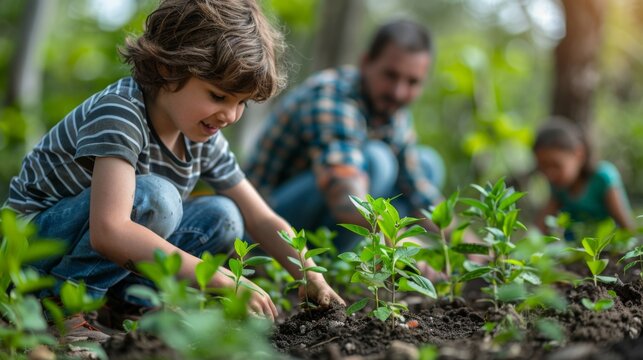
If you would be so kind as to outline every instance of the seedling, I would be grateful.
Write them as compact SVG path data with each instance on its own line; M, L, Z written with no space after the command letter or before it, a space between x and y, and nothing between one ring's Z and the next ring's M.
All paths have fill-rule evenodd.
M287 289L297 288L303 286L305 290L305 301L301 306L308 308L314 307L314 304L311 303L308 298L308 279L307 272L310 271L318 273L324 273L328 270L321 266L306 266L307 260L314 256L321 254L329 250L328 248L318 248L306 250L306 235L303 229L298 232L293 228L294 236L283 230L279 231L279 236L294 249L298 253L298 258L288 257L289 261L297 266L302 275L302 279L295 280L287 285Z
M324 275L328 279L332 279L331 283L336 287L340 287L345 291L358 294L363 289L351 286L350 279L353 270L348 264L342 261L337 261L338 250L333 241L333 239L337 236L337 232L329 230L327 227L321 227L314 231L306 231L306 238L311 247L318 248L325 248L329 250L315 257L316 263L329 271Z
M233 258L229 259L228 264L232 275L228 275L235 283L235 287L234 291L235 295L238 295L239 289L242 286L252 291L259 292L259 290L243 280L245 276L249 276L254 274L255 270L246 268L249 266L255 266L261 264L266 264L271 262L272 258L264 256L256 256L246 259L246 257L252 249L253 249L259 245L257 244L248 245L248 243L237 238L234 243L234 248L238 258Z
M455 290L457 283L457 278L453 276L453 265L451 261L453 257L454 253L453 249L448 241L447 242L446 230L452 223L455 217L455 205L457 204L459 196L459 192L455 192L446 200L440 203L430 212L423 209L421 210L423 214L435 224L439 229L439 239L445 266L444 271L448 281L449 301L453 301L455 294ZM462 249L469 244L461 244L460 249ZM465 228L469 224L464 224ZM484 251L488 252L485 247Z
M470 206L463 214L475 222L480 222L483 234L483 240L489 245L473 244L466 244L466 248L462 248L461 252L490 255L490 260L487 266L480 266L464 263L468 271L458 279L463 282L478 278L484 278L491 286L492 301L497 309L498 293L499 285L505 285L515 282L521 283L526 281L537 286L541 282L537 274L537 269L530 266L525 262L511 257L516 245L512 241L512 235L517 229L526 230L525 226L517 219L519 211L516 206L517 201L526 194L521 192L516 192L511 188L506 187L504 179L500 179L494 184L488 184L484 187L475 184L471 186L479 192L481 199L466 198L460 199L461 202Z
M613 299L609 298L604 298L600 299L593 303L590 299L586 298L582 298L581 301L584 307L590 310L597 312L599 312L610 309L614 306L614 302Z
M605 269L609 263L609 259L601 259L600 257L601 253L614 237L614 231L610 235L599 238L586 237L581 241L583 248L569 248L569 250L579 252L585 254L586 258L585 262L592 275L589 279L593 280L594 286L597 286L598 281L605 283L611 283L616 282L617 278L609 276L604 276L600 275Z
M177 352L180 358L189 359L250 358L277 358L273 349L266 341L270 325L268 320L248 316L247 304L252 291L239 291L244 285L243 274L250 274L246 266L257 264L267 260L245 259L252 247L238 240L235 244L235 250L240 257L238 276L233 276L235 280L240 279L236 288L219 289L215 297L207 286L223 261L219 255L203 254L201 263L196 272L197 281L201 287L200 291L187 286L187 282L177 280L176 275L181 264L181 258L176 254L167 255L159 251L155 252L155 261L136 264L142 273L151 279L157 289L133 286L128 289L128 293L146 298L159 307L159 311L147 312L142 316L135 328L155 334L166 344ZM194 301L201 295L205 297L205 301ZM211 352L216 348L216 353Z
M1 214L0 231L0 313L7 322L1 321L0 330L0 356L7 353L11 359L22 358L23 351L33 349L41 345L56 346L56 338L44 332L47 328L40 301L30 293L52 287L56 282L51 276L42 276L32 268L25 266L29 263L64 253L65 247L64 242L50 239L35 238L36 230L33 225L18 220L13 212L4 209ZM52 317L62 334L62 322L65 313L72 313L94 310L102 305L103 300L95 300L86 295L84 283L74 284L66 281L61 288L61 297L64 307L62 308L50 300L42 300ZM86 348L90 347L79 343L74 345ZM102 353L96 353L99 357Z
M417 268L414 257L419 251L419 247L409 244L402 244L403 239L426 233L425 229L415 224L420 220L409 217L400 218L399 213L391 204L392 199L374 198L367 194L365 201L355 196L350 196L351 201L370 226L370 230L355 224L339 224L345 228L367 239L367 245L360 251L359 255L353 252L347 252L339 255L340 258L356 268L351 281L363 283L373 293L374 309L370 314L385 322L393 314L393 326L396 318L401 317L400 312L406 309L405 305L397 302L396 295L397 291L415 291L433 298L437 297L433 284L429 280L422 276ZM348 307L347 313L351 314L364 308L371 299L365 297ZM378 294L381 288L390 294L391 301L383 301Z
M625 272L638 264L640 269L639 276L643 279L643 244L631 250L618 260L618 264L619 263L626 260L631 260L625 266L623 270Z

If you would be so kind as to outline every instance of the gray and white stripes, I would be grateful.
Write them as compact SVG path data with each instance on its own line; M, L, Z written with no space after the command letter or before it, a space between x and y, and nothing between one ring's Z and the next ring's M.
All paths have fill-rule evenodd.
M184 198L188 196L200 178L211 185L216 190L222 190L235 185L244 178L235 157L230 151L227 141L220 132L204 143L194 143L185 138L186 150L186 161L180 160L165 147L152 128L147 118L142 91L132 78L124 78L95 94L72 111L46 134L31 152L24 158L20 174L11 180L9 197L5 205L23 215L31 215L50 207L63 198L75 196L91 185L92 170L95 157L116 157L128 161L136 170L136 175L153 174L163 177L175 185Z

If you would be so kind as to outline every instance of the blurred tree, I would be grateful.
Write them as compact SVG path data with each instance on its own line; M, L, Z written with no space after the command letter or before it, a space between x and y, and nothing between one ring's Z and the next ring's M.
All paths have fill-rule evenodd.
M553 115L561 115L577 123L584 128L588 128L592 119L593 101L593 96L599 83L600 75L598 66L599 52L601 48L604 18L607 2L603 0L562 0L565 12L566 35L560 42L556 48L554 54L555 63L553 101Z
M360 49L355 46L361 29L361 24L365 11L363 0L353 0L349 1L341 0L325 0L320 3L320 10L321 18L315 39L315 48L313 56L313 70L321 70L327 68L354 62Z

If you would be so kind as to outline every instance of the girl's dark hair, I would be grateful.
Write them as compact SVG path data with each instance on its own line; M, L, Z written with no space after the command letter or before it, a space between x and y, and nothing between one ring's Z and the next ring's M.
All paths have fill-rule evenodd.
M408 20L397 20L383 25L378 29L373 38L368 49L367 56L369 60L374 60L380 55L386 46L392 43L409 52L420 52L425 51L431 53L432 43L429 31L423 26L418 23Z
M210 82L224 91L232 93L252 93L252 100L261 101L274 95L284 88L286 83L285 71L281 69L281 57L285 48L282 35L266 19L255 0L163 0L157 9L147 16L145 32L139 38L129 37L120 52L132 69L132 76L150 96L155 97L159 89L169 84L177 84L179 90L192 76Z
M535 141L533 145L533 151L535 152L541 149L551 148L568 151L575 151L580 145L585 151L585 161L581 169L581 176L585 178L591 175L595 170L596 162L595 154L591 145L587 131L583 129L571 121L563 117L557 116L551 118L538 130Z

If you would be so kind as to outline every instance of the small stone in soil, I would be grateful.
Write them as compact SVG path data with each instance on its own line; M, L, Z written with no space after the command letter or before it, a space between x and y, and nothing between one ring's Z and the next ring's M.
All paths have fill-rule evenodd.
M301 325L300 328L300 332L302 335L306 333L306 327L305 325Z

